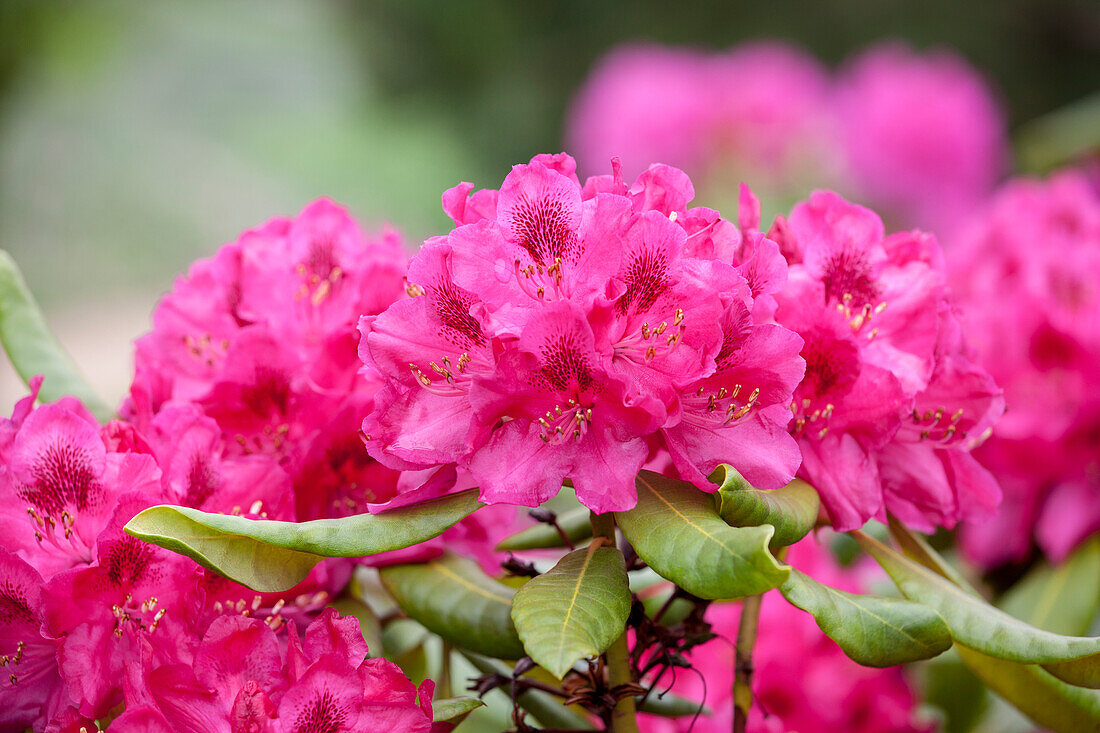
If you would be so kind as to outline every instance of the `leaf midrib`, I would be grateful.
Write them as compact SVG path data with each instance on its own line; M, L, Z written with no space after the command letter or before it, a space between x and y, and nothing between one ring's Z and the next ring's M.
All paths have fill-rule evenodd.
M557 654L559 660L561 660L565 652L566 631L570 622L573 610L576 605L576 601L579 595L579 591L584 580L585 574L597 549L604 546L598 542L594 542L588 547L584 561L579 571L577 580L559 635L558 653Z
M906 632L903 628L896 626L889 621L851 599L838 590L822 584L820 586L830 595L837 597L853 606L859 611L864 613L880 621L883 625L893 629L907 638L923 647L930 649L934 649L935 645L926 643ZM934 610L929 609L934 613Z
M495 602L505 605L511 606L511 601L503 596L493 593L476 585L452 570L444 564L437 562L430 563L430 565L459 584L466 588Z
M747 558L730 547L698 525L693 522L689 517L681 512L671 503L667 500L650 484L643 477L639 476L637 480L641 484L651 492L654 496L668 507L672 512L683 520L688 525L699 532L703 535L722 548L732 556L744 561L748 562Z

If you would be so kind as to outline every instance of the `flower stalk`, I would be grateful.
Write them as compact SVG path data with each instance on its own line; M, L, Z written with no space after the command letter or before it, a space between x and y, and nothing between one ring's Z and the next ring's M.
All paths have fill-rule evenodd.
M628 685L634 682L631 667L625 629L623 633L605 653L609 676L609 685L612 690L621 685ZM639 733L636 715L636 707L633 695L623 695L616 703L612 711L609 729L610 733ZM612 547L617 546L614 519L611 513L597 514L592 512L591 519L594 538L604 537Z
M734 706L733 733L745 733L749 714L753 700L752 686L753 669L752 654L757 634L759 616L763 595L750 596L745 600L741 615L735 649L733 696Z

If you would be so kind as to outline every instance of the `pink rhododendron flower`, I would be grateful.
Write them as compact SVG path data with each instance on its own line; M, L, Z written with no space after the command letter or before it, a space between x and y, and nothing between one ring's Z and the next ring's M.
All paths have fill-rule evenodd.
M356 326L360 315L378 313L402 295L405 258L397 235L389 231L377 239L367 239L344 210L330 201L320 200L307 206L296 219L278 218L245 233L208 260L198 261L158 306L153 316L154 329L137 343L135 380L124 412L145 432L156 431L153 418L179 400L197 404L221 431L216 451L225 456L263 456L289 474L294 490L294 502L280 501L289 514L269 505L264 512L274 518L303 520L365 512L367 503L387 501L396 491L397 472L380 467L363 452L358 435L360 416L368 410L378 385L359 376ZM271 496L270 485L256 475L252 493L233 500L244 509ZM265 471L262 461L227 465L226 470ZM206 422L202 440L215 441ZM191 457L176 458L182 472Z
M1063 171L1045 181L1022 179L1011 182L961 230L953 249L952 280L979 361L1003 387L1010 409L993 430L993 437L975 454L1000 480L1006 493L1005 510L990 523L966 527L962 544L972 558L988 566L1025 558L1034 541L1055 560L1064 556L1084 538L1100 529L1100 398L1100 217L1100 196L1083 174Z
M130 518L154 502L135 492L119 498L109 522L96 540L94 563L59 573L48 580L45 587L46 629L61 639L57 660L72 700L79 701L78 712L91 718L101 717L121 702L126 668L139 658L139 648L147 644L160 662L187 656L190 625L196 621L196 610L188 603L191 587L186 581L195 564L188 559L126 535L121 528Z
M271 629L260 621L243 617L225 617L211 625L195 653L194 664L158 668L143 676L133 697L141 700L140 714L155 725L150 730L203 733L208 731L294 733L307 730L356 731L379 724L389 730L429 733L432 723L432 682L424 682L418 690L392 662L365 658L368 651L355 618L342 618L330 609L307 628L302 641L292 626L287 645L282 648Z
M861 667L844 655L840 648L820 631L812 617L789 604L774 590L764 597L753 656L753 702L747 728L753 733L782 733L794 731L893 733L935 730L934 723L919 716L917 699L900 668L880 669ZM733 705L731 698L734 651L741 605L717 602L709 607L705 616L717 638L690 651L687 656L698 674L678 669L673 694L703 702L713 713L692 721L691 716L673 720L646 715L640 721L646 733L724 733L731 730ZM812 537L792 547L788 562L821 582L851 592L867 592L857 570L841 570Z
M711 210L687 209L694 192L685 174L667 166L650 167L629 190L618 172L579 184L571 157L538 155L529 164L515 166L495 196L473 194L466 208L452 190L443 199L458 226L445 236L429 240L408 268L409 291L416 296L362 322L360 350L369 375L384 374L387 383L362 427L373 457L402 470L455 463L468 473L486 502L536 505L556 494L565 478L571 478L580 501L596 512L627 509L637 501L632 482L650 452L646 441L661 430L684 473L700 482L721 461L731 461L766 487L782 486L797 468L797 450L785 431L788 398L801 373L797 336L753 319L754 293L769 293L780 285L783 262L776 245L745 248L738 230ZM752 253L771 262L740 262L735 255ZM715 435L723 441L719 451L704 444ZM750 285L745 272L769 274Z
M747 177L767 189L801 176L805 158L822 159L827 155L823 143L829 139L828 79L824 68L801 50L778 42L754 42L719 53L651 46L628 46L616 49L601 61L575 100L568 123L567 140L588 171L599 169L612 156L620 157L628 175L638 175L650 162L658 161L677 166L715 185L720 177L732 184Z
M943 231L982 202L1003 175L1008 157L1004 116L986 81L961 57L945 49L919 54L901 44L887 43L870 48L848 63L838 78L836 107L853 194L868 201L891 217L905 223Z
M879 216L830 192L815 192L808 201L797 205L784 225L784 243L795 255L787 286L778 297L777 320L803 337L807 374L794 392L792 432L797 436L803 459L800 475L817 488L835 529L856 529L871 517L894 511L918 527L949 526L964 518L988 515L1000 497L994 481L965 453L1003 411L1003 400L989 376L964 358L959 332L947 304L942 261L935 239L915 231L886 236Z
M632 176L653 160L673 164L690 172L707 201L733 203L740 180L752 180L768 201L790 202L812 187L831 187L879 209L889 221L941 231L981 202L1003 174L1008 156L1005 120L987 83L962 59L944 50L919 55L898 44L881 44L861 53L834 76L799 48L779 42L751 42L720 53L653 46L627 46L614 50L598 64L575 99L567 127L566 140L589 171L611 156L619 156Z
M78 412L65 402L41 406L24 417L11 442L10 461L0 467L0 515L6 528L2 542L4 547L20 556L47 578L64 569L94 562L96 539L108 522L119 497L128 492L159 494L161 473L152 455L108 450L104 437L105 433L82 406ZM17 405L17 414L24 409Z
M360 374L357 325L360 316L377 313L404 295L405 258L398 237L391 232L375 239L366 238L344 210L325 199L312 203L295 219L277 218L243 234L211 258L197 262L156 307L153 330L137 343L135 379L124 410L145 437L164 471L166 501L211 511L299 521L361 513L391 500L410 479L372 459L363 446L359 428L375 397L380 380ZM461 547L482 547L461 538L489 535L485 517L467 519L472 528L457 528L442 539L398 554L370 558L372 565L438 555L443 543L459 541ZM322 564L290 598L321 594L326 600L346 582L351 562L332 559ZM253 594L234 584L214 591L215 601L231 608L241 601L251 608ZM280 599L264 596L262 608ZM318 584L324 576L334 585Z
M5 674L0 679L0 729L22 731L32 727L36 731L42 731L51 714L50 708L63 704L66 699L61 692L61 680L55 659L57 640L43 633L43 581L38 572L26 562L5 550L0 550L0 656Z

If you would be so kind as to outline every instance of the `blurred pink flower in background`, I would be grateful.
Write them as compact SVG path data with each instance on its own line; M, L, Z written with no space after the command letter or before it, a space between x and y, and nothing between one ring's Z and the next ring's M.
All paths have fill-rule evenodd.
M602 172L613 155L621 159L626 176L636 176L655 160L690 171L697 168L707 154L708 121L716 100L703 92L708 68L708 55L701 51L649 45L628 45L612 51L600 61L576 97L568 121L566 148L573 151L588 175Z
M942 254L934 237L915 231L886 235L882 220L873 211L849 202L831 191L817 191L793 209L783 231L783 245L792 261L787 285L778 296L777 321L803 337L806 375L794 393L792 433L796 436L804 459L798 475L816 487L835 529L846 531L891 511L916 528L952 527L961 519L989 516L1001 497L994 479L968 453L1004 410L1003 397L988 373L964 359L961 333L948 305Z
M832 135L828 109L829 82L826 70L804 51L778 42L763 41L746 44L719 55L701 50L630 45L613 51L599 64L577 96L567 124L567 142L587 172L599 171L613 155L621 158L626 176L636 175L654 161L682 167L700 181L700 191L713 201L711 177L736 193L736 184L745 179L760 189L791 188L816 167L826 165Z
M817 731L823 733L904 733L935 730L934 723L919 716L917 696L900 668L876 669L861 666L850 660L833 641L822 633L811 616L788 604L775 590L764 595L753 657L753 690L755 698L748 725L750 733L783 733L787 731ZM698 674L688 670L677 670L672 692L681 697L702 701L714 714L693 720L690 716L674 720L647 715L640 718L645 733L726 733L732 729L734 648L742 605L733 603L713 603L705 615L717 637L687 653ZM843 570L813 536L792 547L788 562L821 582L849 592L868 592L866 567Z
M901 43L886 43L870 48L845 65L837 79L836 105L838 124L854 198L872 203L885 217L942 233L986 198L1007 169L1007 145L1004 116L985 79L958 54L942 49L919 54Z
M801 49L778 41L753 41L723 52L634 45L611 51L598 65L577 95L567 123L566 140L585 170L597 169L610 156L620 156L629 175L653 160L683 167L696 181L703 202L728 205L736 198L738 181L749 181L768 202L790 203L814 187L832 188L879 211L891 224L940 231L983 200L1003 174L1007 163L1006 123L988 82L960 56L942 49L920 54L897 42L877 45L849 61L835 76Z
M1025 558L1034 541L1055 560L1064 557L1081 539L1100 529L1100 195L1081 173L1067 170L1045 180L1017 179L1010 182L962 228L952 247L952 282L978 359L1004 388L1009 410L977 457L1000 478L1006 497L1004 510L990 523L966 526L962 544L972 558L988 566Z

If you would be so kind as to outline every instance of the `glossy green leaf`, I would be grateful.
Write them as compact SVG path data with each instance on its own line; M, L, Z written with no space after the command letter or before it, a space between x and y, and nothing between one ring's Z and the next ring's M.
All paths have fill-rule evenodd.
M382 582L406 614L445 640L459 647L492 657L516 659L526 655L510 616L514 590L485 574L475 562L455 555L447 554L426 563L391 566L379 571Z
M676 696L670 693L661 694L654 692L647 697L640 696L636 698L637 710L640 712L670 718L685 717L698 715L703 716L710 715L712 711L699 702Z
M368 514L298 523L248 519L244 517L209 513L185 507L162 505L147 509L130 520L125 529L132 536L187 556L209 569L260 592L277 592L287 590L302 580L319 560L325 557L359 557L407 547L435 537L480 507L476 489L374 515Z
M386 658L397 663L399 659L406 657L416 650L422 650L425 642L430 637L430 632L419 623L407 618L396 618L385 625L382 631L383 648Z
M1096 689L1100 689L1100 652L1085 658L1064 662L1050 663L1042 665L1045 670L1061 680L1075 686Z
M888 531L904 554L911 559L950 581L968 592L979 595L975 589L961 573L934 550L924 537L914 532L891 516L889 520ZM886 537L881 537L879 541L885 541Z
M516 592L512 607L512 618L528 656L560 680L579 658L600 655L623 634L631 605L631 598L623 555L618 549L594 544L569 553L547 572L531 580Z
M1038 666L1018 663L985 655L959 643L955 647L960 657L970 670L989 688L1012 704L1036 723L1057 733L1100 732L1100 692L1072 686L1059 680Z
M634 509L615 514L618 525L639 556L656 572L695 596L706 599L734 599L759 594L777 586L787 579L790 568L778 562L767 549L775 531L771 525L739 528L729 526L718 513L710 496L689 483L665 477L649 471L642 471L637 478L638 503Z
M459 697L432 701L433 723L448 723L453 726L459 724L472 712L478 708L484 707L484 703L476 698L464 697Z
M503 551L519 551L524 550L563 547L567 546L558 530L552 524L540 523L511 535L500 542L495 549ZM557 523L571 543L576 545L592 537L592 531L588 509L584 507L577 507L557 516Z
M944 620L929 607L901 599L849 593L821 584L797 570L792 570L790 577L779 589L789 602L812 615L823 632L837 643L850 658L864 666L885 667L936 657L952 646L952 639Z
M595 730L595 726L586 717L563 705L561 700L545 692L535 689L528 689L519 695L517 703L545 727L567 730ZM512 676L513 670L502 662L475 654L463 652L462 655L483 674L496 674L507 678Z
M982 682L969 670L958 656L956 646L930 661L921 670L922 701L943 712L945 718L941 733L970 733L982 718L993 715L990 703L993 697ZM1001 707L1011 707L1006 702Z
M1100 731L1100 694L1064 683L1037 665L1017 663L982 653L957 642L954 647L962 662L990 688L1035 722L1057 731ZM980 604L985 604L975 589L919 535L891 518L890 532L906 554L905 560L954 586ZM1081 668L1071 661L1070 674L1075 673ZM856 538L865 548L867 539L856 534Z
M754 488L731 466L723 464L710 478L721 486L716 496L719 513L728 524L737 527L752 527L767 524L773 526L776 530L771 542L772 547L781 547L793 544L806 536L814 526L818 517L820 501L816 491L807 483L797 479L781 489L775 490L762 490Z
M1087 633L1092 621L1100 607L1100 537L1084 544L1058 566L1041 563L1010 589L996 604L1004 611L1036 627L1060 634L1079 635Z
M26 284L17 265L6 251L0 249L0 341L15 370L25 382L37 375L43 375L44 379L39 395L43 402L52 402L65 395L77 397L100 421L105 422L114 417L114 411L98 397L80 373L72 359L51 333L42 312Z
M929 606L943 618L956 642L993 657L1027 664L1061 662L1074 659L1079 667L1090 668L1097 659L1091 655L1100 654L1100 638L1074 637L1060 635L1038 629L1012 617L987 603L980 597L961 588L949 580L862 533L853 533L859 543L887 572L908 599Z

